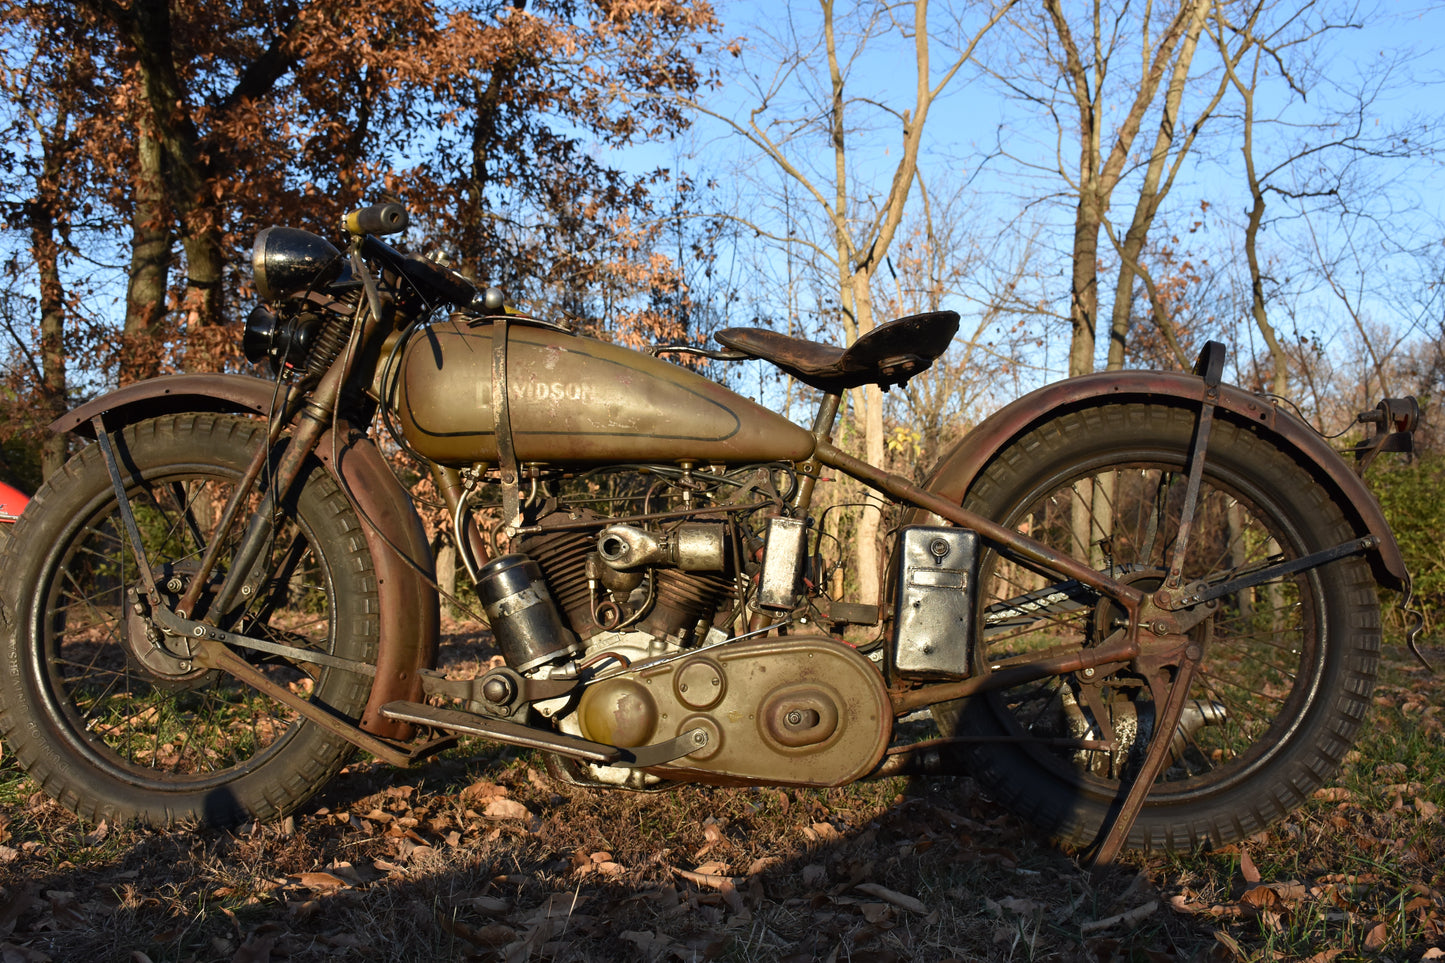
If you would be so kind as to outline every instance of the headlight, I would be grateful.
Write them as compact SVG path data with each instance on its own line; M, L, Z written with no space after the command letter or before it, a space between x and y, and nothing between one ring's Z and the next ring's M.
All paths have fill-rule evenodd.
M327 284L339 275L345 263L342 253L325 238L300 229L272 226L258 233L253 244L252 267L256 287L263 300L275 301L314 287Z

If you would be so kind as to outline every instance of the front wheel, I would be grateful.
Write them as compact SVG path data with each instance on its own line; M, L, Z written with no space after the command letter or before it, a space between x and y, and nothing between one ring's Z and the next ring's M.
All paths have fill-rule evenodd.
M7 617L0 643L0 732L21 764L49 794L84 818L163 825L192 820L222 824L283 814L310 796L344 764L349 743L219 671L192 666L178 641L163 637L145 614L144 590L103 457L93 444L76 455L36 496L0 557L0 585ZM372 661L377 643L376 580L355 512L337 485L313 458L276 515L273 531L241 605L221 616L225 628L249 636L357 661ZM266 436L265 424L236 417L189 413L141 422L112 437L145 552L170 606L198 568L223 509ZM360 715L369 689L366 675L238 648L239 654L274 681L348 721ZM239 532L223 541L219 563L201 599L204 606L225 573Z
M1205 648L1165 765L1127 839L1131 848L1183 850L1229 842L1254 833L1294 808L1338 769L1369 706L1381 639L1374 581L1366 562L1354 556L1223 597L1208 622L1194 629ZM1174 550L1197 412L1161 404L1119 403L1076 411L1044 423L1009 444L982 472L968 492L965 505L1148 592L1163 584ZM971 769L1005 804L1064 841L1095 841L1111 805L1121 798L1153 735L1154 708L1146 680L1126 664L994 692L935 708L942 731L963 737ZM1212 431L1183 573L1184 582L1217 582L1356 538L1326 490L1299 463L1248 426L1217 418ZM975 672L1040 653L1095 646L1124 623L1120 609L1095 594L989 551L981 558Z

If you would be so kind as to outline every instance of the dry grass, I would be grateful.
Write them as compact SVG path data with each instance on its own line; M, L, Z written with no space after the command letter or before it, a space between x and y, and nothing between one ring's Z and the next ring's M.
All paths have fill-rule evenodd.
M1418 960L1445 957L1445 840L1438 811L1445 803L1441 702L1445 679L1414 670L1407 654L1392 646L1369 733L1339 780L1284 823L1236 848L1181 857L1128 855L1119 866L1089 872L994 805L966 778L912 784L898 780L827 791L685 789L653 797L572 789L544 778L540 759L478 743L410 772L357 763L293 820L226 833L133 831L82 825L7 766L0 773L0 956L5 960L237 960L816 960Z

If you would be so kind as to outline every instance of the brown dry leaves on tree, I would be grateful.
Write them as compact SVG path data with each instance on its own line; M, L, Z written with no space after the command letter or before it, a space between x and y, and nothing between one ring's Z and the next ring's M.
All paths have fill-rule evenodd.
M221 5L169 0L81 0L69 5L0 0L0 34L6 43L3 123L14 149L0 157L4 222L29 232L32 264L12 263L7 292L46 278L48 342L18 301L6 302L15 396L48 384L56 413L83 390L176 370L218 370L238 366L236 322L251 296L245 252L255 231L280 222L334 236L340 212L391 195L412 205L419 228L410 237L542 314L570 313L588 330L628 341L695 338L684 260L706 260L705 242L678 216L690 212L692 185L676 170L625 173L608 151L641 142L663 142L688 124L672 97L707 82L694 63L718 22L706 2L525 3L382 0L360 6L335 0L245 0ZM129 281L123 312L118 304L98 350L81 341L85 264L109 264Z

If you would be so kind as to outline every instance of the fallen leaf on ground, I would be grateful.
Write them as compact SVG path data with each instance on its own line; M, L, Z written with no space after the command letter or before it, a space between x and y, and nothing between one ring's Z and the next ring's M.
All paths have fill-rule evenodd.
M487 818L498 819L528 819L531 815L530 811L522 804L514 800L503 798L495 798L485 806L484 814Z
M1336 948L1322 951L1308 958L1307 963L1329 963L1344 952L1343 949Z
M345 888L349 888L350 884L345 880L334 874L322 871L314 871L297 874L287 878L296 880L301 886L323 893L334 892Z

